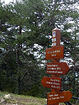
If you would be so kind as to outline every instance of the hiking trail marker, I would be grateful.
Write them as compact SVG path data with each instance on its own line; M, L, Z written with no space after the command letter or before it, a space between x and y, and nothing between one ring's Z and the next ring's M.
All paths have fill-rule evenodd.
M55 74L59 75L63 75L66 74L69 70L69 68L67 64L68 63L63 62L59 62L53 61L54 62L47 63L47 68L46 66L47 70L47 73L50 74L57 75Z
M54 103L54 105L58 103L66 102L70 101L70 100L72 97L72 93L69 91L65 91L57 93L54 89L53 91L48 94L48 105L53 105Z
M64 46L61 46L60 43L61 42L60 37L61 39L60 30L56 28L53 30L52 31L52 46L51 48L47 48L46 51L46 60L51 60L51 62L48 62L46 66L47 72L49 74L51 74L51 77L48 77L44 76L41 81L41 82L44 87L51 88L51 92L49 94L48 92L47 99L47 105L59 105L59 103L66 102L70 101L70 100L72 97L72 93L69 91L61 91L61 80L60 76L63 75L67 74L69 70L69 68L67 64L68 63L62 62L60 62L60 59L64 58Z
M46 59L48 60L57 59L64 58L64 47L62 46L55 46L51 48L47 48L46 51Z
M49 88L57 90L60 90L61 88L61 78L57 77L43 77L42 81L41 81L43 86Z

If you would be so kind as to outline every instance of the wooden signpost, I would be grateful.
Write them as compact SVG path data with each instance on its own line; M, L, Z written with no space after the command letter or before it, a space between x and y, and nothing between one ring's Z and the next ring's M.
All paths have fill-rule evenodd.
M69 70L69 68L67 64L68 63L62 62L58 62L54 61L54 62L47 63L47 73L50 74L57 75L55 74L59 75L63 75L66 74Z
M42 81L41 81L43 86L49 88L57 90L60 90L61 88L61 78L57 77L43 77Z
M41 82L44 87L51 88L51 92L49 93L48 94L47 101L47 105L60 105L58 104L62 102L66 102L70 101L71 97L72 99L72 93L69 91L61 91L61 80L60 76L63 75L67 74L69 70L69 68L67 64L68 63L62 62L60 62L60 59L64 58L64 46L61 46L60 43L60 37L61 39L60 31L59 29L55 29L53 30L52 31L52 46L51 48L47 48L46 51L46 60L51 60L51 62L47 63L46 67L48 75L49 74L51 74L51 77L43 77L43 80L42 78Z
M46 58L47 60L56 59L64 58L64 47L62 46L54 46L54 47L46 49Z
M52 30L52 46L60 46L60 40L61 36L60 31L59 29L56 29Z
M58 103L69 102L72 97L72 93L69 91L65 91L57 93L54 89L52 92L48 94L48 105L54 105Z

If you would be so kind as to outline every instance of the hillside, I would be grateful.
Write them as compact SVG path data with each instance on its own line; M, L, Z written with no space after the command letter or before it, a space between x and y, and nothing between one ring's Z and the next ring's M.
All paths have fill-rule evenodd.
M0 92L0 105L45 105L46 103L46 99L42 98L40 98L29 96L20 95L12 94L11 92L11 94L4 92Z

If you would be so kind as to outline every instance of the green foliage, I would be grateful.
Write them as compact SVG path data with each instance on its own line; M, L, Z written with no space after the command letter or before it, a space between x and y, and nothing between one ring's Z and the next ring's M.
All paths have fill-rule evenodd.
M65 50L65 54L63 54L67 57L71 57L75 64L78 60L78 54L79 50L78 45L79 47L79 41L77 40L78 28L78 16L79 16L78 12L68 7L71 7L71 2L70 2L66 4L65 5L66 1L63 1L63 3L60 2L60 0L54 2L50 0L46 1L47 0L23 0L22 2L18 2L7 5L4 5L0 4L0 43L0 48L1 48L0 52L1 56L0 65L0 89L20 94L27 94L35 96L39 96L44 97L47 91L49 91L41 86L40 83L42 78L45 74L45 64L42 63L44 59L45 53L44 55L45 51L46 48L51 46L51 39L49 39L49 36L52 36L52 30L56 27L62 29L62 35L61 40L64 44ZM79 80L74 79L76 76L76 75L72 73L72 75L68 74L67 77L67 82L70 83L68 79L69 78L71 77L75 84L77 89L77 84L76 86L75 82ZM40 45L42 48L37 47L33 48L35 44ZM36 51L40 57L38 57L34 56ZM74 67L74 71L77 69L75 65L73 65ZM69 56L66 56L67 53L69 53ZM41 64L43 64L43 67L41 67ZM73 23L71 22L70 22L72 19ZM66 77L63 79L66 80ZM70 33L69 29L71 29ZM78 72L74 72L77 73L78 76ZM70 20L69 22L68 19L70 19ZM74 89L74 86L70 86L73 87ZM65 88L68 89L69 87ZM63 28L60 27L63 26ZM71 90L74 91L74 90L75 89ZM38 95L37 93L38 90Z

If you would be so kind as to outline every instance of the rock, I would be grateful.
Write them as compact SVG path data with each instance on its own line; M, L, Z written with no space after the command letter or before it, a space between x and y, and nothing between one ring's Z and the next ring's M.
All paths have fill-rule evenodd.
M4 99L11 99L11 98L10 94L6 94L4 97Z
M6 100L4 98L1 98L0 103L2 103Z

